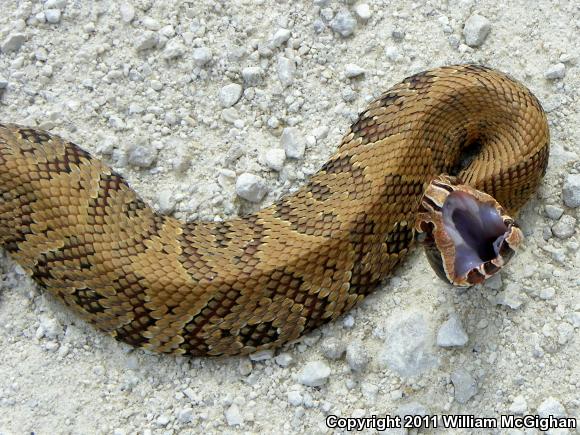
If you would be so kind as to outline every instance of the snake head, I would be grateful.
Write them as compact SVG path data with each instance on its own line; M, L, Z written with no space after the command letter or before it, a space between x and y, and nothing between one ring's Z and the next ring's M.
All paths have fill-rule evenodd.
M440 278L457 286L466 287L480 283L497 273L510 259L523 241L523 234L512 218L506 215L501 205L491 196L466 185L458 184L455 178L447 176L439 176L434 179L426 189L420 204L415 226L418 239L423 245L430 264Z

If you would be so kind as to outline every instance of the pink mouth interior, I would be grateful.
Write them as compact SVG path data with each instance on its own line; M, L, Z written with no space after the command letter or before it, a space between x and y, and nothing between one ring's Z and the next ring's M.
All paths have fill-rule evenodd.
M455 275L463 276L472 269L498 256L502 243L507 235L509 228L503 221L500 215L492 205L480 202L470 194L459 191L455 191L449 194L442 207L443 223L446 231L455 245Z

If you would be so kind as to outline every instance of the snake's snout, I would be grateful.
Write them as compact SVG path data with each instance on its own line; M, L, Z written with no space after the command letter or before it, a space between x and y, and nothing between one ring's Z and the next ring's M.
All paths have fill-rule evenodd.
M465 185L456 185L453 177L441 176L433 180L426 190L422 199L415 227L426 252L429 262L439 277L457 286L470 286L482 282L496 273L506 264L523 241L523 234L511 217L507 216L499 203L491 196Z

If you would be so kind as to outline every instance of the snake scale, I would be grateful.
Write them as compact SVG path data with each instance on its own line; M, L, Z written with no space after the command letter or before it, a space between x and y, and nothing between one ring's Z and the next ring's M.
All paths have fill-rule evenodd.
M510 212L516 212L536 189L547 167L549 138L546 117L537 99L528 89L504 74L479 65L458 65L432 69L407 78L374 100L349 128L336 152L302 188L258 212L223 222L185 222L158 214L144 203L119 174L75 145L45 131L9 124L0 124L0 244L41 285L97 327L130 344L158 352L195 355L234 355L277 347L348 311L381 283L405 257L414 239L414 222L423 193L434 176L447 173L456 175L466 184L490 194ZM476 150L466 159L466 150Z

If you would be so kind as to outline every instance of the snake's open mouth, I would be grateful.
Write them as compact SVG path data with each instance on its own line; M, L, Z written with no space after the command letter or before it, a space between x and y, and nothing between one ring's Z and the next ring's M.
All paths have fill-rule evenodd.
M464 275L472 269L478 267L482 264L492 260L500 254L500 248L508 234L509 227L502 219L497 210L490 204L478 202L472 195L461 191L455 191L449 194L442 207L443 223L445 230L453 242L455 249L455 274Z
M465 185L455 185L453 178L441 177L432 182L427 189L423 198L416 223L416 229L421 236L430 264L441 278L459 286L469 286L483 281L499 271L513 255L514 251L522 242L524 236L511 217L505 215L502 207L491 196Z

